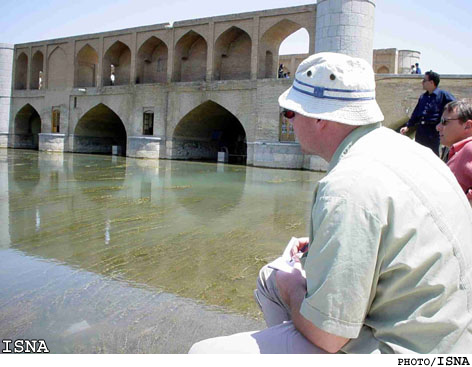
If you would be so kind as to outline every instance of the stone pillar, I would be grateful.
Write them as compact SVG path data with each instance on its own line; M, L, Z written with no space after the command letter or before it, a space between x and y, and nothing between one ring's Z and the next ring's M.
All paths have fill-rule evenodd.
M8 143L8 139L10 116L11 95L12 89L12 77L13 63L14 47L13 45L0 43L0 148L6 148Z
M315 52L336 52L362 58L372 64L373 54L374 19L375 7L375 0L318 0L317 7Z
M138 158L157 159L162 158L165 152L165 142L161 137L149 136L129 136L127 143L127 156L130 157Z
M58 133L39 133L39 151L58 152L64 152L64 150L66 139L66 135Z
M137 55L137 32L133 32L131 38L131 48L130 75L130 83L128 83L133 85L136 84L136 79L137 75L136 71Z
M253 19L252 45L251 58L251 80L257 80L258 75L258 71L259 45L259 34L260 20L259 16L255 16Z
M214 22L210 21L208 25L209 26L208 39L207 56L206 77L206 81L209 82L213 80L213 75L214 69L213 71L214 51L214 41L215 43L214 36Z

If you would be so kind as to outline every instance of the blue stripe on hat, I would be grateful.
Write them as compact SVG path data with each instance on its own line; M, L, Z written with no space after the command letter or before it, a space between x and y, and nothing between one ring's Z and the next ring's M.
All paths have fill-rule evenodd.
M374 93L376 90L348 90L328 88L321 87L315 86L302 82L295 78L295 82L308 87L313 88L313 92L306 91L296 87L295 84L291 87L301 93L312 96L317 98L326 99L331 99L345 101L359 101L374 100L375 97L340 97L328 96L324 95L325 91L332 92L355 93Z

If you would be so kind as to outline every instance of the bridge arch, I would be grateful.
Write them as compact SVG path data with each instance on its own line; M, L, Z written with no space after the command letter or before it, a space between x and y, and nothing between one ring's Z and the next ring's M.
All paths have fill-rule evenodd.
M44 57L42 52L38 50L34 54L32 59L31 72L30 89L42 89L44 86L44 82L43 78L44 74Z
M389 72L389 71L388 67L384 66L382 66L378 68L377 73L380 74L388 74Z
M98 66L98 55L96 51L93 47L88 44L86 44L78 53L76 57L76 68L75 83L75 87L95 87L96 85Z
M23 90L26 89L27 85L28 63L28 56L23 52L21 52L16 61L15 78L15 89L19 90Z
M131 52L129 47L121 41L116 41L113 45L109 47L104 56L103 67L103 85L107 86L116 85L126 85L130 83Z
M38 149L39 145L39 135L38 135L41 131L41 119L39 114L35 108L30 104L28 103L20 109L17 113L15 117L14 124L14 130L15 140L14 145L16 148L31 149Z
M53 50L48 59L47 80L48 80L47 87L48 89L59 88L65 88L67 81L67 59L65 51L59 46Z
M167 72L168 48L165 42L154 36L152 36L142 44L138 51L136 63L136 83L165 83L167 80Z
M226 152L229 156L229 163L245 164L247 156L247 143L246 133L243 126L235 115L219 104L211 100L207 100L189 112L179 121L174 130L172 136L172 153L170 158L175 159L216 161L219 152Z
M250 79L251 75L251 59L252 43L251 38L248 33L238 27L232 26L219 36L215 43L213 65L213 80L233 80Z
M177 82L202 81L206 80L207 48L207 43L203 37L198 33L192 30L181 37L177 43L176 43L174 55L174 68L172 81Z
M118 154L122 155L126 155L127 134L125 126L121 118L110 108L102 103L100 103L89 110L79 119L74 131L74 143L73 151L79 153L89 153L112 154L112 146L118 147Z
M276 78L277 76L278 63L277 62L281 43L290 35L302 28L300 24L288 19L282 19L267 30L262 36L259 43L259 57L258 78L262 79L265 78Z

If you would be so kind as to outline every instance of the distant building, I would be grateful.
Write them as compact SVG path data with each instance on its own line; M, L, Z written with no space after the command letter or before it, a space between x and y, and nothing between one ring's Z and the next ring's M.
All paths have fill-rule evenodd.
M411 74L411 66L420 62L420 56L422 54L418 51L408 50L398 50L394 47L389 49L378 49L373 51L373 65L374 71L378 74Z

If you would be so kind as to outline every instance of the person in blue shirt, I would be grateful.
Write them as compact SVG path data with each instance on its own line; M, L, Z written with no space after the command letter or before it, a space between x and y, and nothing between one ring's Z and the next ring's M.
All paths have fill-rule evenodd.
M439 155L439 135L436 130L436 126L440 121L445 105L450 102L456 100L452 94L438 88L440 80L440 75L432 71L427 71L422 82L423 88L426 92L420 96L418 103L405 127L401 128L400 133L406 135L412 126L417 126L415 141L427 147L431 148L436 155Z
M416 68L415 73L418 74L422 74L421 68L419 67L419 63L415 63Z

